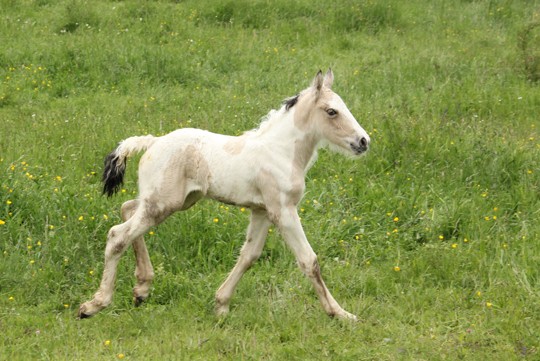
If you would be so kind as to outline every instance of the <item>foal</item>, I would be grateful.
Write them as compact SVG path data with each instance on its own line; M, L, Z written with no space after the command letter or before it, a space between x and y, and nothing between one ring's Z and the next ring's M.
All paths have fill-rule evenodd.
M346 311L336 302L323 281L316 256L305 235L296 209L304 193L306 173L316 158L318 148L328 145L333 149L356 157L367 151L371 138L357 122L340 97L332 91L333 73L329 70L324 76L319 70L311 85L296 96L288 99L280 109L271 111L258 128L237 137L216 134L197 129L180 129L161 137L145 136L127 138L105 159L104 192L110 196L118 191L123 180L127 158L134 153L146 150L139 163L139 198L123 203L121 210L123 223L112 227L108 233L103 274L100 286L93 299L81 305L78 314L80 318L90 317L111 304L117 265L122 254L132 244L135 252L137 285L133 289L135 305L139 305L148 297L154 273L142 235L175 212L188 209L203 197L210 198L251 209L251 217L246 239L236 264L215 295L216 311L219 315L228 313L231 297L241 277L261 254L269 228L273 224L278 228L286 243L296 257L299 267L312 283L326 313L331 316L356 320L356 316Z

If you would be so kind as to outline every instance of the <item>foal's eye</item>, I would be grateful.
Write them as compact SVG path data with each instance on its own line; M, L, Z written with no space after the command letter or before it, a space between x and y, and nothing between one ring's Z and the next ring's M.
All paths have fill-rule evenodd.
M333 117L333 116L337 115L337 111L334 109L330 108L326 110L326 111L328 115Z

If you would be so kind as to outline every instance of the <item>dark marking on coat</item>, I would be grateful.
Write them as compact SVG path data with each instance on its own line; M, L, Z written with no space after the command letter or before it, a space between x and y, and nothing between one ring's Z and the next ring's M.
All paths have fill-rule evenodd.
M285 105L285 108L287 111L291 109L298 101L300 95L299 94L284 100L283 104Z

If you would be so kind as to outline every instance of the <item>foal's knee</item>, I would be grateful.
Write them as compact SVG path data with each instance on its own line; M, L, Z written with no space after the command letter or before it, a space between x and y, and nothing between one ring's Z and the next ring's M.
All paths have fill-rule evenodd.
M298 261L299 266L304 274L309 277L311 278L320 276L320 268L317 256L314 254L306 258Z

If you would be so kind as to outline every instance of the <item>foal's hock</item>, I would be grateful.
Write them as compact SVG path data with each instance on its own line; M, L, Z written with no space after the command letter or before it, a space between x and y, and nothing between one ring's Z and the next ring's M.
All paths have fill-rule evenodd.
M111 197L122 184L128 156L145 150L139 164L139 194L136 199L125 202L121 209L123 223L113 226L108 233L103 274L100 286L92 299L81 305L78 314L80 318L90 317L109 305L112 301L117 265L122 254L131 244L135 250L137 283L133 290L135 304L139 305L148 297L154 274L143 236L152 227L163 221L174 212L188 209L203 197L251 209L251 217L246 239L236 264L216 293L216 312L221 315L228 312L231 297L243 273L260 257L270 225L275 225L294 254L301 269L311 281L326 313L331 316L355 320L356 316L344 310L335 300L323 281L317 259L304 233L297 211L297 207L304 193L306 173L315 160L319 148L326 146L354 157L359 156L368 150L370 137L357 122L341 98L331 90L333 74L330 69L324 76L320 71L314 79L311 86L285 101L280 109L270 111L258 128L237 137L217 134L197 129L180 129L161 137L146 136L129 138L121 142L117 148L106 157L103 179L105 193Z

